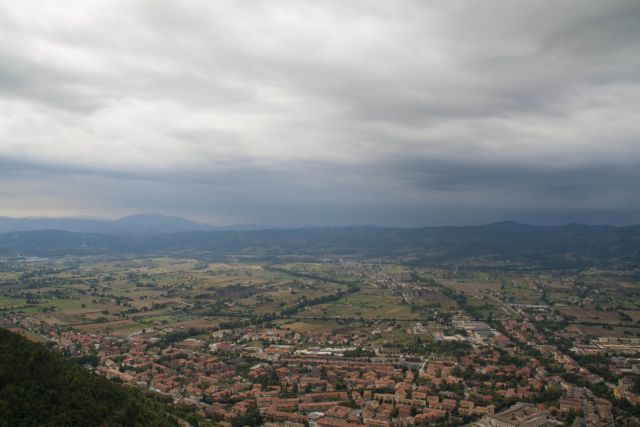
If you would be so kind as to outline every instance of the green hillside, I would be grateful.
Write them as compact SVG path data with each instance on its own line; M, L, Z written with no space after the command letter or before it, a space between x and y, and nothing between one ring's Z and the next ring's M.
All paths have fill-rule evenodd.
M68 361L62 356L5 329L0 328L0 426L171 426L178 425L175 420L166 415L166 404L143 395L141 391L115 383L91 373Z

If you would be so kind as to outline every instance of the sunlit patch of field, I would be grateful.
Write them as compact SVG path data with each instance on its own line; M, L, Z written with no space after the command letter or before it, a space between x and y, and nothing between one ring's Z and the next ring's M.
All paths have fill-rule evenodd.
M84 308L69 308L62 311L59 311L47 314L47 317L51 318L55 318L59 323L70 323L86 321L95 319L99 317L104 317L104 314L102 313L103 307L93 308L88 307Z
M112 331L129 332L143 329L144 325L139 324L139 323L129 319L124 319L122 320L117 320L104 322L92 323L87 323L79 325L74 325L74 328L87 333L92 333Z
M360 317L369 319L382 318L413 319L419 318L419 314L411 312L409 304L402 304L402 299L399 297L375 294L370 292L358 292L358 293L346 296L337 301L313 307L310 313L303 312L299 315L306 317L312 314L317 314L317 308L319 308L323 316L334 317L342 316L349 317Z
M586 305L583 307L576 305L571 305L564 307L559 307L558 311L563 315L576 318L574 319L579 322L586 322L609 323L616 324L620 322L620 315L614 310L610 311L602 310L598 310L594 305Z
M636 323L640 322L640 310L623 310L623 314L624 313L630 317L631 317L633 322Z
M178 328L192 328L211 329L216 327L229 319L222 317L220 318L202 318L180 321L170 323L165 327Z
M474 294L478 294L487 293L487 291L500 291L501 287L501 283L495 282L481 282L467 281L463 282L458 280L450 279L441 279L437 281L444 286L450 289L466 293Z
M567 331L571 333L596 337L622 337L631 338L640 337L640 328L629 326L614 326L614 325L605 327L603 326L591 325L573 324L567 327Z
M452 311L456 311L460 309L456 301L439 292L431 292L424 296L414 299L410 302L420 305L427 306L434 305L438 306L441 311L445 312Z
M560 292L553 290L547 292L547 296L548 300L554 303L567 303L569 299L569 295L565 292Z
M471 297L467 299L467 306L472 308L476 314L480 319L484 319L488 318L490 314L493 316L501 315L504 313L503 309L504 305L498 300L484 295L482 296L477 296Z
M8 310L12 309L16 307L21 307L25 305L26 303L25 299L13 298L4 297L0 297L0 311L4 310Z
M163 315L156 315L154 316L143 317L137 320L140 321L138 322L145 324L161 323L164 324L170 323L175 321L175 319L169 316Z
M152 310L142 311L135 313L131 314L130 317L136 319L143 319L156 316L166 316L170 315L170 310L167 308L161 308L163 309Z
M330 332L338 328L338 326L335 322L331 321L298 321L291 323L286 322L288 321L279 321L278 323L282 328L287 329L298 332L302 332L306 333L311 332Z
M400 344L402 345L412 343L416 336L407 333L405 327L400 328L391 328L391 330L387 330L390 328L385 328L381 330L380 334L374 335L376 343L380 345L391 344ZM426 336L419 337L423 340L427 339Z
M533 281L528 276L523 278L515 278L511 280L505 280L501 287L500 291L503 297L508 297L511 302L525 304L530 304L539 303L542 295L541 291L537 290Z
M286 287L279 287L267 292L260 294L263 297L272 299L276 302L282 302L286 304L296 303L303 298L310 300L334 294L339 291L346 291L346 286L328 283L324 284L314 285L312 287L304 286L299 286L292 284Z
M20 276L20 273L16 272L0 272L0 281L5 282L10 282L17 281Z

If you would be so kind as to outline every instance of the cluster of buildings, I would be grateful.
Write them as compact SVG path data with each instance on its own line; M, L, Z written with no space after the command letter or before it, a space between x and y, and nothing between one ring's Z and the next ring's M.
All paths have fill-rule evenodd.
M90 369L109 378L170 396L177 402L190 405L203 416L229 426L248 414L256 414L263 424L271 426L354 427L362 426L399 427L418 425L472 424L477 427L536 427L571 423L577 426L597 427L614 421L614 407L610 400L594 394L585 384L606 384L614 397L638 405L640 401L634 381L638 373L638 359L623 355L610 358L611 368L621 378L618 384L607 384L602 377L582 366L571 356L550 343L529 318L505 319L491 325L462 315L453 318L449 328L454 334L433 334L435 341L463 341L470 344L462 354L431 353L425 354L378 346L373 336L355 330L351 332L298 332L281 327L246 326L227 329L201 330L189 337L169 329L127 334L91 334L44 323L32 316L12 313L1 320L4 324L36 331L51 341L57 350L69 356L82 356ZM605 345L635 345L634 341L598 341ZM414 334L424 334L426 329L419 323L410 327ZM582 382L580 387L562 374L570 374Z
M452 318L451 322L454 329L460 333L449 335L439 332L434 333L434 337L437 341L454 342L467 342L475 347L490 345L501 347L509 346L511 342L507 336L489 326L486 322L474 320L465 315L457 315Z
M580 355L596 355L617 354L633 356L640 354L640 338L620 337L612 337L602 336L594 339L591 339L589 344L585 344L577 343L572 350L573 352Z

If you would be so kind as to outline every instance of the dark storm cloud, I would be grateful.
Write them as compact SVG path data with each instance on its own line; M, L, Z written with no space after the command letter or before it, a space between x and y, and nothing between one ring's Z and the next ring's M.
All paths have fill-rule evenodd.
M464 2L378 1L335 2L263 1L240 2L110 1L59 5L25 1L20 3L0 1L0 199L5 215L77 214L115 215L152 210L219 222L253 222L283 225L375 223L405 225L483 222L510 218L545 223L579 221L626 223L640 221L639 125L640 93L640 3L633 1Z

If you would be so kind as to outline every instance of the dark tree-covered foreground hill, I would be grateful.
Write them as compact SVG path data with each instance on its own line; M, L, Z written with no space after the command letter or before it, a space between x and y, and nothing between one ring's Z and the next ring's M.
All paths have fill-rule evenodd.
M5 329L0 328L0 426L173 426L178 424L164 412L165 408L164 404L153 400L145 396L138 390L114 383L102 377L95 375L68 361L62 356Z

